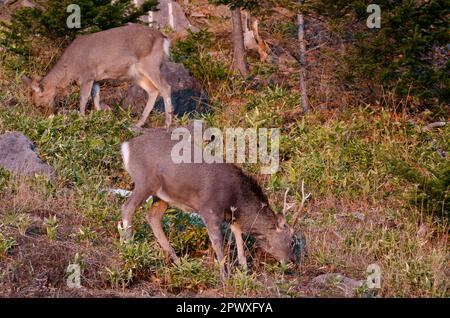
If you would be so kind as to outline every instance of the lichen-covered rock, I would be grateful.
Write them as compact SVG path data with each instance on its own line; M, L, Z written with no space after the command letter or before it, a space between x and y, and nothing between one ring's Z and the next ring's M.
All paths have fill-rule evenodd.
M26 175L28 176L36 174L41 174L51 178L56 174L53 168L42 161L36 153L32 142L20 132L13 132L0 135L0 166L12 172L14 172L20 175Z

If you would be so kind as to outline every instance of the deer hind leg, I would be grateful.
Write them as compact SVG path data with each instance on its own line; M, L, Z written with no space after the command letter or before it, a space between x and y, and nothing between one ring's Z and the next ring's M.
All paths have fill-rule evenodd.
M243 234L241 229L239 225L232 223L230 227L235 237L238 255L238 261L242 268L247 269L247 260L245 256L244 247L244 243L242 235Z
M123 232L121 233L123 237L121 238L125 241L129 241L132 237L133 233L132 222L133 224L133 217L137 209L142 203L149 195L149 191L147 191L142 187L135 187L135 188L130 196L122 206L122 224L119 223L119 231Z
M173 109L171 97L171 88L170 86L165 79L161 77L160 79L159 88L161 95L163 96L165 109L165 127L170 127L172 121L172 117Z
M167 252L174 263L179 264L180 261L174 250L171 245L163 230L162 223L162 219L164 214L168 207L167 203L163 201L155 202L146 215L147 222L148 222L159 244L163 250Z
M136 125L138 127L142 127L145 123L147 119L155 104L156 100L158 96L158 92L157 90L150 80L149 80L144 76L142 76L138 81L139 86L140 86L146 91L148 95L148 99L145 108L141 117L141 118Z
M84 116L86 111L86 105L87 103L92 90L92 88L94 81L81 81L80 88L80 112L82 116Z
M108 105L104 104L102 105L100 102L100 86L98 83L94 82L92 89L91 95L93 99L93 103L96 110L98 111L103 109L105 110L109 110L111 109Z
M153 85L159 92L164 99L165 113L165 126L170 127L172 119L172 114L173 110L171 96L171 88L167 81L161 74L160 69L160 65L155 65L149 61L150 62L144 62L143 65L144 67L139 70Z
M100 110L101 109L100 102L100 87L98 83L94 83L92 88L91 95L93 99L94 106L96 110Z

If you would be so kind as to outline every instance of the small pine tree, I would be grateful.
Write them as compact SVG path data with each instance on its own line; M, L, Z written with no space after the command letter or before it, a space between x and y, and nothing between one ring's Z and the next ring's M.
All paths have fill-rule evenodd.
M130 22L136 22L140 16L151 10L155 10L158 4L158 0L146 0L141 7L136 7L131 0L118 0L114 1L106 0L50 0L46 3L44 8L37 7L33 8L23 8L19 9L13 13L10 22L0 22L0 45L15 53L25 56L30 55L30 48L27 44L30 38L38 35L52 39L65 38L67 42L71 41L79 34L96 32L123 25ZM81 28L69 28L67 25L67 18L71 13L67 13L67 7L71 4L75 4L80 7L81 19L80 18Z
M447 47L450 42L450 35L448 31L450 7L447 0L416 1L404 0L399 1L381 0L376 2L381 8L381 29L368 29L366 25L367 13L367 6L373 2L369 0L353 0L349 1L335 0L311 0L311 7L315 12L348 25L346 37L354 46L356 54L347 56L349 68L351 72L349 78L353 78L356 84L360 78L373 79L389 91L395 92L398 97L402 99L407 96L412 96L416 101L415 105L422 109L426 108L436 110L436 105L449 105L450 85L449 73L450 63L445 56L449 52ZM357 19L349 19L349 14Z

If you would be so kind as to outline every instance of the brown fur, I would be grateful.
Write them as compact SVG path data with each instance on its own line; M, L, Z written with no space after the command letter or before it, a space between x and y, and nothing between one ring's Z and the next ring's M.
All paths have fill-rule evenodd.
M57 89L64 88L75 82L80 86L80 111L84 116L86 104L91 93L92 87L95 82L107 79L132 80L138 83L148 94L148 101L142 117L137 126L142 126L153 107L159 92L164 97L166 116L166 125L169 126L171 121L172 106L170 96L172 90L160 72L160 68L165 55L164 43L168 40L158 31L143 25L132 24L128 25L78 37L69 45L55 65L43 79L35 78L33 81L24 76L23 80L32 90L32 100L36 105L53 107L55 97ZM99 95L93 101L96 109L100 109Z
M131 236L131 227L133 215L138 206L150 195L156 196L170 205L190 212L194 211L200 213L205 223L219 262L223 259L223 238L220 230L221 224L225 221L231 222L239 232L255 235L262 248L280 260L287 261L294 260L293 247L293 234L290 228L286 224L282 215L276 215L269 206L267 198L255 180L244 174L242 170L232 164L222 163L184 163L174 164L171 157L171 151L177 141L171 141L171 130L154 129L149 133L132 139L123 146L123 154L126 167L134 182L135 186L133 193L123 206L123 221L128 229L127 236ZM171 256L175 254L169 245L160 243ZM158 228L157 232L162 232L162 228Z

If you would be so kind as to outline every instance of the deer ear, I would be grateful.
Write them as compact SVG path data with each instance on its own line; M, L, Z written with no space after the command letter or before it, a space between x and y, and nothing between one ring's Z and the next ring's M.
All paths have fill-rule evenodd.
M40 82L41 78L40 77L36 77L32 82L30 87L36 92L42 94L44 90L42 84Z
M43 89L40 83L40 77L37 77L32 80L26 76L23 76L22 78L22 82L29 87L34 91L38 93L42 93L43 91Z
M23 75L21 79L23 84L27 86L31 86L32 82L32 80L28 77L24 75Z
M43 91L43 89L41 85L37 83L33 82L30 87L32 88L32 90L38 93L42 93Z
M287 224L285 220L285 218L283 214L280 213L276 215L277 225L277 230L281 231L287 228Z

